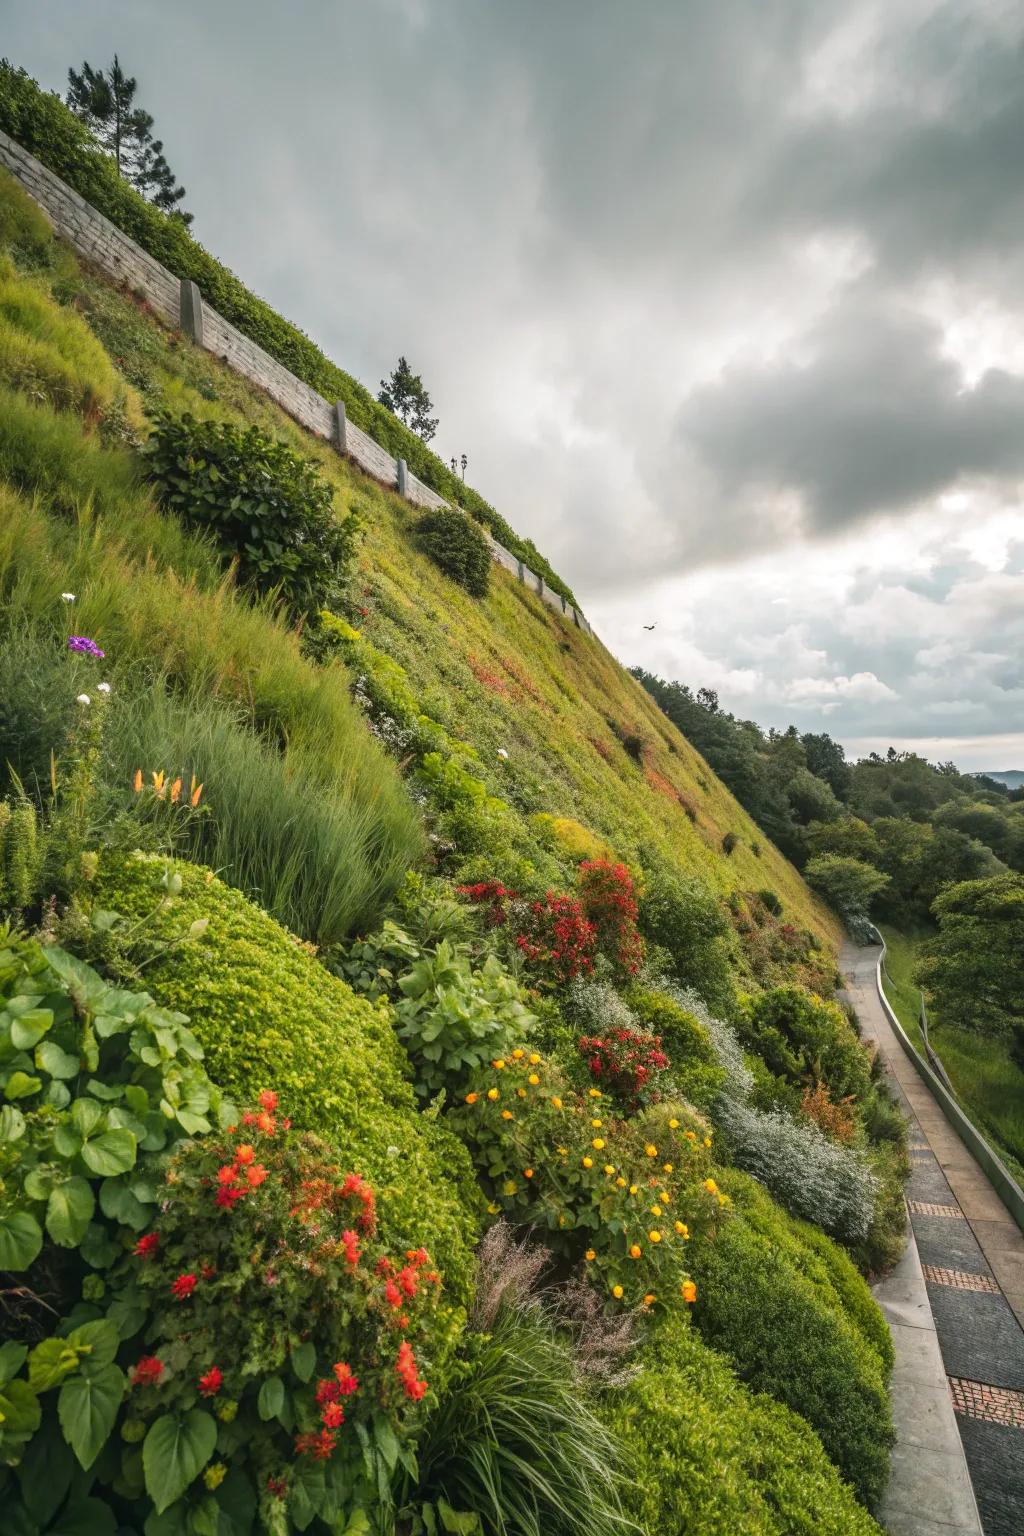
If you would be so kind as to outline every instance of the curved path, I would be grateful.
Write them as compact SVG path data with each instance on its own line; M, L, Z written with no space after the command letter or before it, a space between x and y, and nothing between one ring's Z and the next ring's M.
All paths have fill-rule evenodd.
M842 966L864 1037L878 1043L893 1091L909 1117L912 1172L907 1192L911 1229L907 1253L895 1271L874 1288L892 1330L897 1357L892 1390L897 1433L892 1480L880 1515L892 1536L1024 1536L1024 1237L988 1180L944 1116L899 1043L878 995L876 980L879 947L843 950Z

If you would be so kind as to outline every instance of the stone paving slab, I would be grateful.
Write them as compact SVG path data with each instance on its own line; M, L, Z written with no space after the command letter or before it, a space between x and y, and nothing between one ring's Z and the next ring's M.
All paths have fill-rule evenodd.
M1024 1527L1020 1516L1024 1506L1024 1457L1021 1453L1024 1435L1021 1430L965 1416L958 1416L960 1433L972 1471L985 1536L1021 1536Z

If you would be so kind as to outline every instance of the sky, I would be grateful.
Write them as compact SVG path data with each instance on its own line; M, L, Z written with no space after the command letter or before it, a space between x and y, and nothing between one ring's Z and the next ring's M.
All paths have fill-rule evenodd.
M723 706L764 725L828 731L855 756L893 744L972 769L1024 768L1024 6L1010 0L280 0L0 0L2 50L49 88L64 89L68 64L104 63L117 49L187 191L197 238L371 389L404 353L434 395L440 455L468 455L468 480L550 558L619 659L719 693Z

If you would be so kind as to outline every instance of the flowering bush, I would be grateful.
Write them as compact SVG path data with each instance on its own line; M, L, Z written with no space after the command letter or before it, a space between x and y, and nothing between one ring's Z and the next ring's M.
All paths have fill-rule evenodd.
M632 977L640 970L644 956L644 943L637 928L638 906L633 879L623 863L612 864L608 859L584 860L579 869L580 900L585 916L595 927L597 947L611 962L619 974Z
M513 905L511 919L516 931L516 943L537 986L557 988L592 970L597 943L597 930L586 916L578 899L548 891L543 898L528 902L518 902Z
M800 1108L802 1113L832 1139L843 1144L850 1144L855 1140L857 1127L856 1115L852 1099L847 1098L834 1103L825 1084L819 1082L813 1089L808 1085L803 1091Z
M598 1036L581 1036L577 1044L594 1081L607 1089L628 1111L633 1112L642 1104L657 1102L660 1096L659 1083L669 1064L669 1059L661 1047L661 1038L642 1030L618 1027Z
M469 1145L491 1201L489 1212L541 1230L551 1247L570 1260L584 1260L590 1277L612 1304L635 1305L695 1300L695 1292L686 1270L686 1244L713 1224L725 1200L709 1172L710 1135L697 1117L663 1104L640 1118L620 1119L609 1096L596 1087L578 1095L569 1088L558 1068L519 1046L475 1078L462 1106L449 1117Z
M290 1132L271 1092L226 1133L182 1144L167 1169L159 1218L109 1274L109 1288L135 1323L122 1353L131 1358L122 1440L142 1446L141 1466L129 1450L121 1472L136 1498L148 1497L156 1514L173 1509L180 1524L205 1517L215 1529L220 1510L229 1513L241 1485L255 1488L263 1527L284 1531L283 1511L299 1529L338 1529L358 1511L384 1504L400 1463L410 1470L409 1440L428 1389L431 1329L440 1280L425 1249L390 1254L378 1238L374 1191L357 1172L343 1172L317 1137Z

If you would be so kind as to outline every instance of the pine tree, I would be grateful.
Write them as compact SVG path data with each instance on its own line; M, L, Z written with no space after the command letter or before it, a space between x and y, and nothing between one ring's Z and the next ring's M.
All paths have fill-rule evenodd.
M69 68L67 103L76 116L86 124L100 148L114 158L119 173L156 206L173 214L188 225L193 217L179 206L186 189L179 185L163 153L163 142L152 137L153 117L135 104L136 78L125 76L116 53L109 70L95 69L86 61L80 74Z
M432 408L432 401L423 384L420 376L413 374L406 358L402 355L389 380L381 380L378 400L397 416L427 443L434 436L438 425L438 419L430 417L429 413Z

